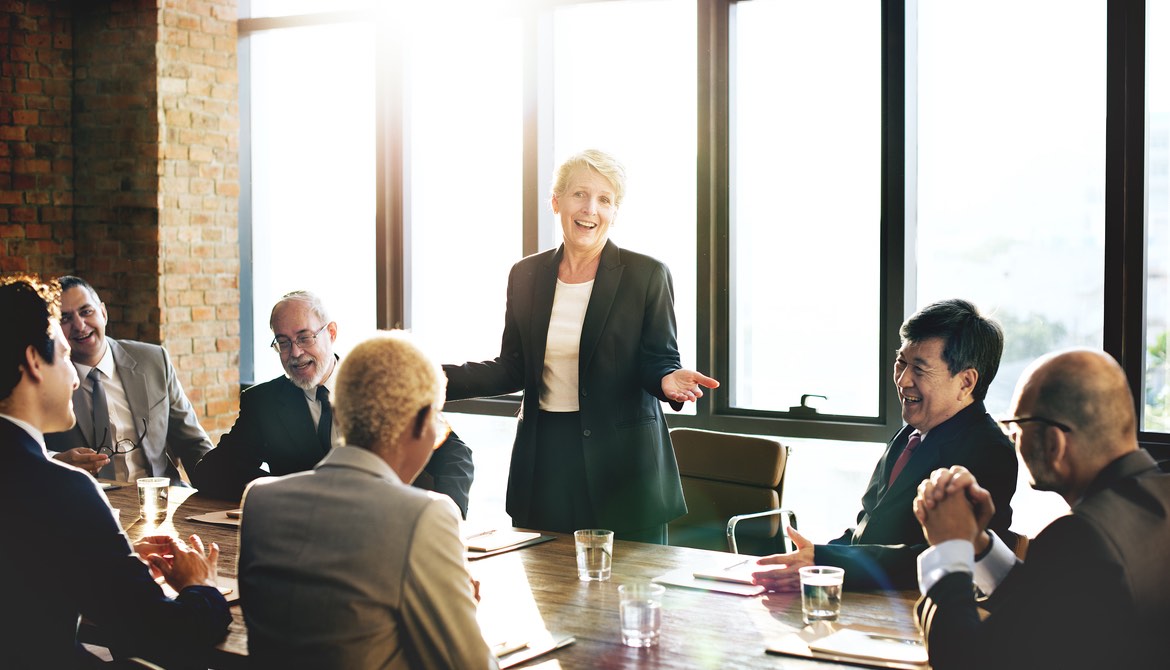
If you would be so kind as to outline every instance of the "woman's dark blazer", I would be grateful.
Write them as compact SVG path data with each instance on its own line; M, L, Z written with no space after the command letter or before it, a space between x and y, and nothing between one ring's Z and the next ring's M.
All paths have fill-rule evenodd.
M610 240L603 249L583 325L579 358L579 403L586 478L598 525L618 531L633 531L664 524L686 512L678 470L660 402L670 402L661 391L661 378L681 367L677 345L671 274L663 263L644 255L620 249ZM489 361L443 366L448 378L447 398L451 400L502 395L523 390L523 398L511 462L506 507L515 525L525 527L529 520L537 450L536 437L546 340L563 247L527 257L513 266L509 276L505 322L499 357ZM681 409L681 403L671 402L673 409Z

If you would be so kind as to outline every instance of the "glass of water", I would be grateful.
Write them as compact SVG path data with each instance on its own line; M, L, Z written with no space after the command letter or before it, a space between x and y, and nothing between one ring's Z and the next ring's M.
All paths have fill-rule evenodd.
M137 478L137 484L141 517L149 524L156 526L160 525L166 521L169 508L169 493L170 479L166 477Z
M614 531L599 529L583 529L574 532L576 555L579 580L584 581L605 581L611 577Z
M840 611L844 569L839 567L817 566L807 566L799 569L802 597L803 620L807 625L817 621L837 621Z
M627 646L640 648L653 646L658 644L662 618L661 607L665 590L662 585L648 582L635 582L619 586L620 606L620 619L622 642Z

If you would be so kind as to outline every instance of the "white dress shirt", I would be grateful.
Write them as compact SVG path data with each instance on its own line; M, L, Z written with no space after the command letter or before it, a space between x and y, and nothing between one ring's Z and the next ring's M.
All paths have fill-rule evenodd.
M991 545L986 554L979 560L975 561L973 544L966 540L950 540L931 547L918 556L918 571L920 591L925 596L937 582L947 575L954 572L965 572L972 574L975 585L986 595L990 595L1019 561L1012 550L993 532L988 531L991 539Z
M317 386L310 390L303 390L315 430L319 426L322 412L322 403L316 398ZM329 375L328 379L321 385L325 386L329 391L331 407L335 407L335 383L339 361L335 361L334 368ZM339 446L340 434L336 410L332 411L331 446L335 447Z
M87 366L75 361L74 365L81 380L81 385L90 395L92 408L93 383L88 379L89 372L95 367L99 370L106 395L110 416L110 426L113 434L109 441L109 445L115 445L122 440L128 440L137 445L141 443L145 426L142 422L137 422L132 414L124 387L114 361L111 347L107 346L104 354L96 366ZM116 480L132 482L138 478L151 476L144 450L139 448L125 454L115 454L112 458Z

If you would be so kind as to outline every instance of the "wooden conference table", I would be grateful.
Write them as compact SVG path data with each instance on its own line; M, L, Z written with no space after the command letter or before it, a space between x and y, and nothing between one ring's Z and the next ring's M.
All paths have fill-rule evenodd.
M527 668L826 668L826 662L765 654L768 641L803 628L799 592L747 597L667 586L659 646L648 649L631 649L620 644L617 585L631 581L651 579L671 570L727 565L731 555L703 550L615 541L612 578L604 582L582 582L577 579L572 536L559 536L553 541L470 562L472 575L481 582L480 623L489 642L516 639L517 631L544 629L575 637L576 642L521 666ZM237 528L187 521L189 516L231 509L235 505L201 496L189 489L171 487L171 515L160 531L174 531L181 539L197 532L205 543L216 542L220 546L219 575L235 578L238 552ZM915 635L913 608L918 594L914 591L861 593L847 591L843 598L841 624L867 626L902 635ZM213 668L247 668L246 630L240 604L232 606L233 621L228 635L207 662ZM157 531L138 519L137 491L132 484L106 492L132 542Z

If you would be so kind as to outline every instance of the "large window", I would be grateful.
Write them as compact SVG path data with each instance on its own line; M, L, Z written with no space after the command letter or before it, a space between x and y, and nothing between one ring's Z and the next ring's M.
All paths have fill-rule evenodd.
M516 17L452 17L407 32L405 96L409 112L406 121L407 240L409 301L405 322L444 362L493 359L498 353L503 328L508 268L523 256L523 112L522 25Z
M813 3L788 0L767 0L735 6L732 46L731 155L730 366L729 405L738 408L781 412L799 404L804 393L825 396L808 403L823 414L879 417L880 352L881 82L880 4L864 0L837 0Z
M1146 168L1147 179L1146 230L1146 301L1145 312L1146 360L1143 401L1144 414L1143 427L1146 431L1170 432L1170 364L1167 339L1170 334L1170 288L1167 281L1170 268L1170 0L1148 0L1147 5L1147 145Z
M978 3L928 2L918 3L917 87L917 225L915 233L916 304L907 306L910 311L940 298L967 298L1004 325L1005 349L998 376L988 392L987 405L992 414L1005 415L1019 374L1035 357L1058 348L1103 345L1105 182L1106 0L988 0ZM1059 14L1060 30L1036 30Z
M250 206L242 215L251 224L241 226L244 276L241 285L251 301L241 310L244 354L240 359L254 361L254 369L241 371L245 381L263 381L283 373L277 356L269 346L273 336L267 323L271 306L287 291L307 289L321 294L339 325L339 346L343 351L376 326L370 299L375 276L374 227L374 46L372 25L343 23L258 32L246 38L250 70L244 95L250 154Z

